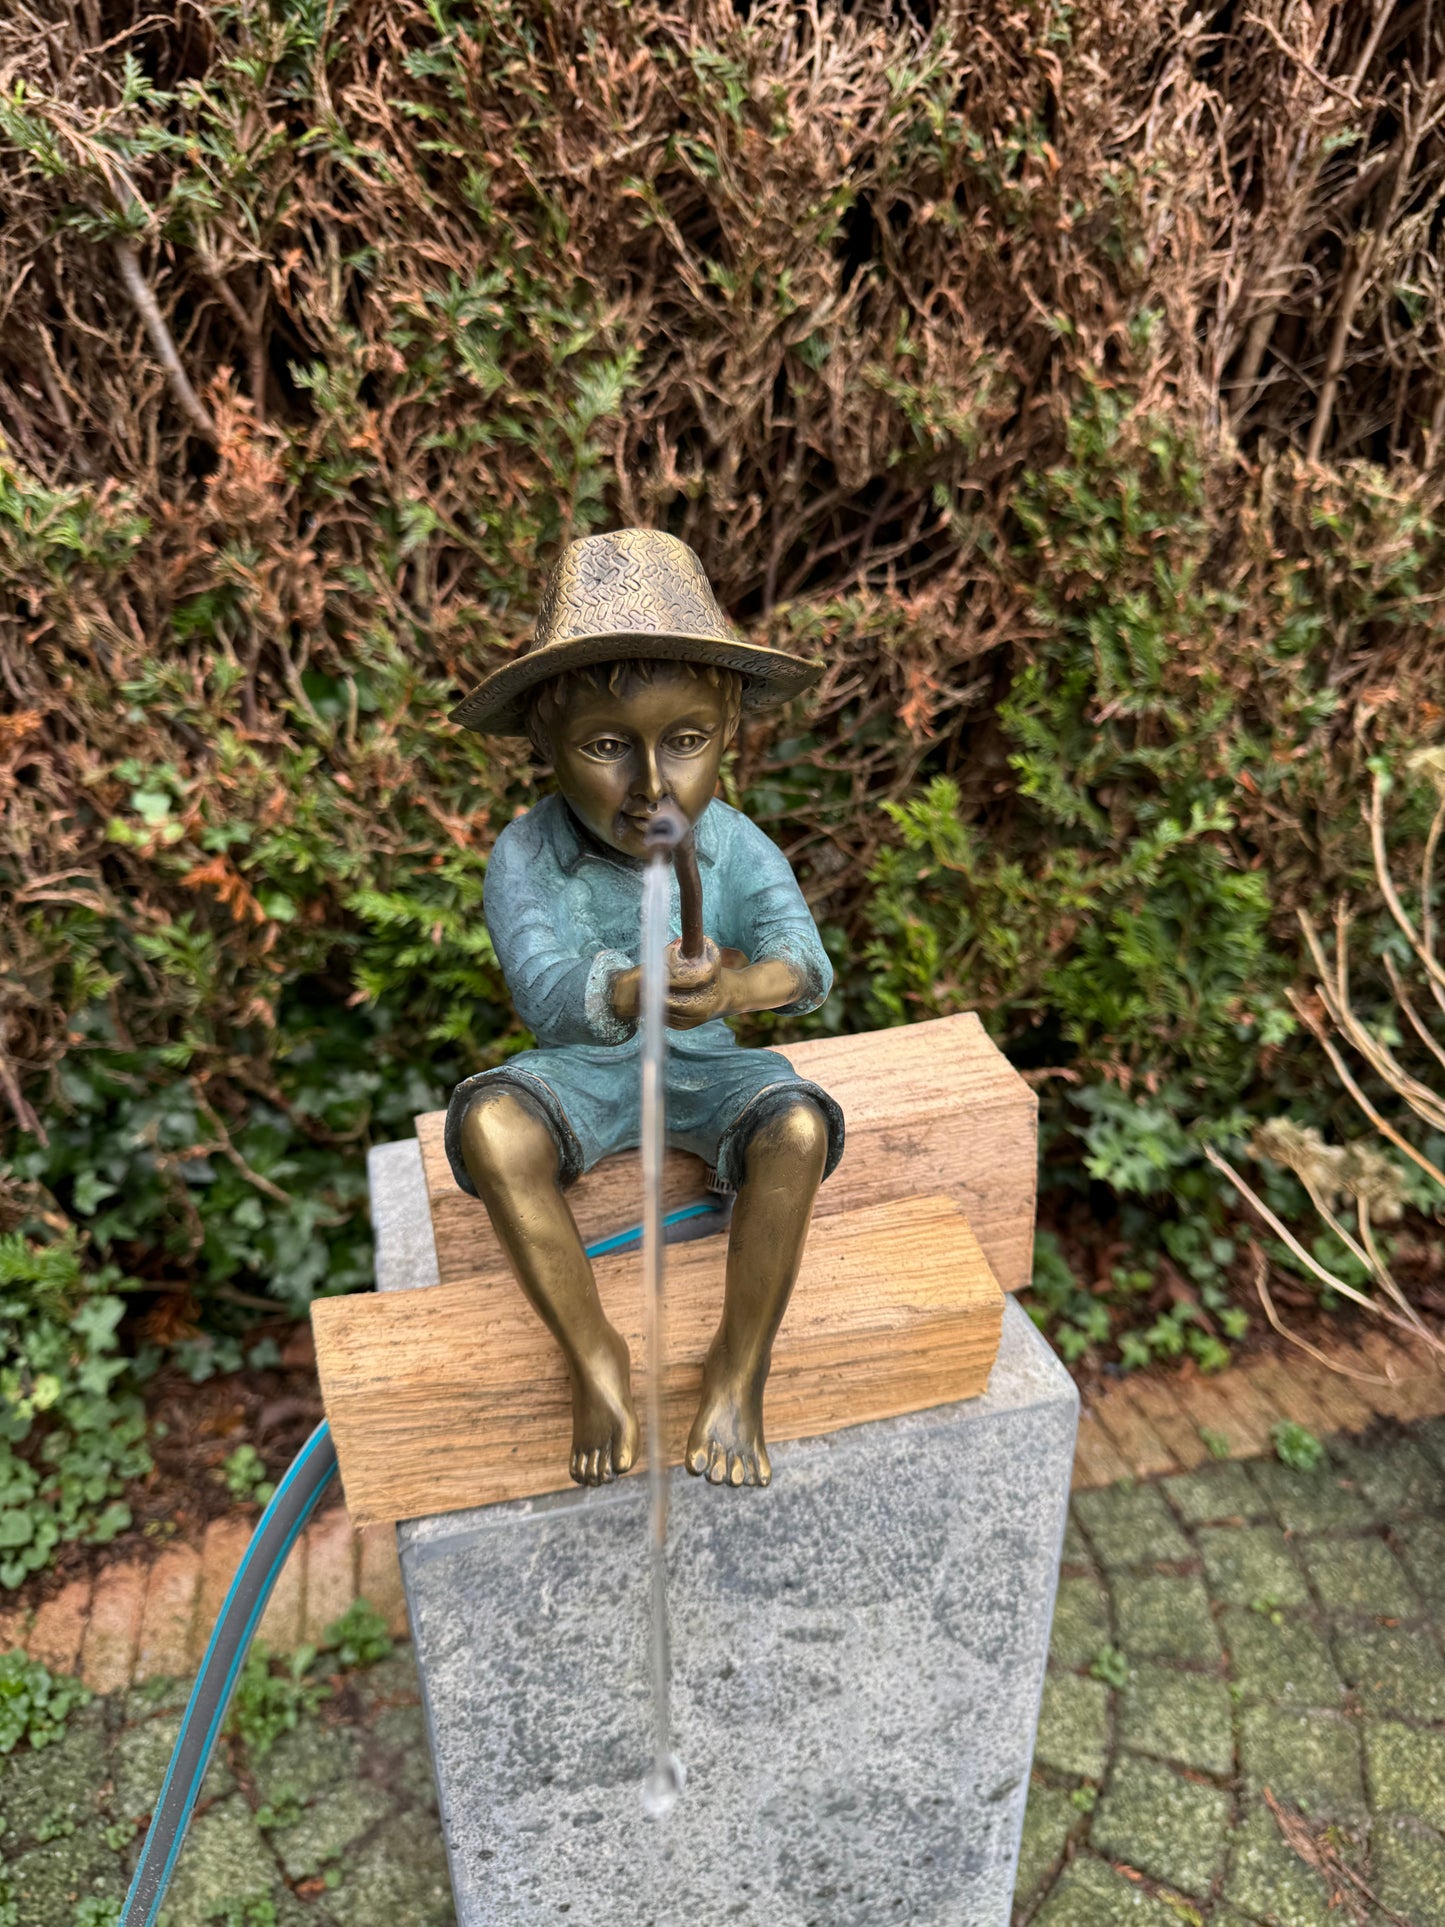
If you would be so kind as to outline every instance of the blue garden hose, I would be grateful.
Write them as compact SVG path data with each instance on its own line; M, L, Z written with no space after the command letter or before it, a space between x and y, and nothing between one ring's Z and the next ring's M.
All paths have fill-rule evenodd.
M283 1477L261 1517L220 1610L185 1711L166 1777L155 1807L118 1927L152 1927L171 1879L238 1677L285 1560L337 1470L337 1456L328 1423L321 1421ZM662 1220L668 1243L686 1240L721 1228L702 1221L725 1216L725 1206L704 1202L673 1211ZM586 1248L589 1258L618 1253L641 1243L640 1225L602 1238Z

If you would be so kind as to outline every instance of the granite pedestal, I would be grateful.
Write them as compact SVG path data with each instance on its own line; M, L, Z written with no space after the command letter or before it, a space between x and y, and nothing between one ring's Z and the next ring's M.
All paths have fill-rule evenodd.
M1077 1412L1075 1387L1021 1310L1010 1301L988 1394L965 1403L776 1447L771 1489L722 1491L674 1473L669 1557L675 1745L688 1773L684 1797L665 1821L645 1817L639 1791L649 1752L645 1480L422 1519L398 1531L460 1927L574 1920L597 1927L879 1927L1007 1927L1064 1525ZM418 1152L410 1142L380 1147L370 1164L380 1290L433 1283L437 1267Z

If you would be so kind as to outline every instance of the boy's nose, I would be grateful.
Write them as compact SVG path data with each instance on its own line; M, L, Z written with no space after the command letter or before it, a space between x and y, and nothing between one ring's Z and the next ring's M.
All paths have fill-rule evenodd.
M651 807L655 807L668 792L661 774L656 744L642 745L638 779L635 788L637 795Z

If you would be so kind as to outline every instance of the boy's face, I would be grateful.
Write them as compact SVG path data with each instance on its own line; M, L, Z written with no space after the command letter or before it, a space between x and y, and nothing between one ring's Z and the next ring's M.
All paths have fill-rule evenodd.
M645 822L664 798L669 798L695 823L714 795L721 759L731 736L725 695L685 663L655 668L651 681L632 684L624 695L573 688L560 718L547 729L557 784L572 810L602 843L630 857L646 855Z

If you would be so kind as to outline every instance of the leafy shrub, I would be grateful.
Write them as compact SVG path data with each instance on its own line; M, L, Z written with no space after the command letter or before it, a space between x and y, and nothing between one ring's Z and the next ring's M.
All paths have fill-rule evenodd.
M234 1499L265 1506L275 1492L275 1484L267 1477L265 1465L255 1447L248 1442L238 1447L228 1456L219 1470L219 1474Z
M1307 1123L1324 1099L1289 1067L1282 992L1296 958L1289 911L1357 877L1359 760L1440 722L1428 686L1445 565L1434 509L1440 438L1431 356L1407 345L1438 322L1439 131L1400 132L1440 68L1439 21L1399 0L1386 22L1331 0L1307 50L1300 10L1269 0L1185 34L1173 5L953 9L760 4L695 16L659 0L563 0L553 7L404 0L180 11L121 0L94 33L85 9L39 0L0 26L0 66L25 75L0 102L9 327L0 342L0 652L10 708L0 723L0 1088L11 1116L0 1199L7 1227L78 1227L90 1263L137 1279L136 1326L202 1370L235 1358L254 1318L367 1280L363 1150L521 1043L478 911L487 850L534 785L526 749L469 740L443 720L456 694L526 635L543 570L566 538L607 522L661 524L697 546L727 606L759 639L821 655L827 674L807 708L747 726L725 781L792 854L840 968L818 1029L909 1019L972 1002L1041 1086L1055 1203L1112 1221L1139 1261L1074 1288L1059 1329L1143 1347L1216 1361L1226 1330L1229 1216L1199 1149L1296 1101ZM1367 261L1337 244L1363 223Z
M78 1681L51 1673L42 1663L15 1649L0 1655L0 1754L11 1754L23 1741L38 1750L60 1738L70 1713L89 1702L90 1694Z
M123 1498L126 1483L151 1469L135 1366L120 1351L117 1332L124 1309L119 1274L108 1266L83 1277L74 1238L41 1245L13 1233L0 1237L0 1587L14 1588L48 1561L58 1543L75 1540L105 1544L130 1525L131 1513Z

